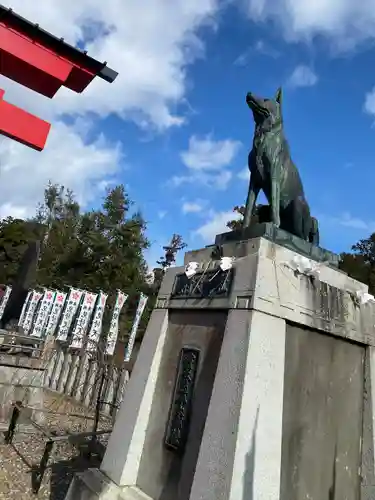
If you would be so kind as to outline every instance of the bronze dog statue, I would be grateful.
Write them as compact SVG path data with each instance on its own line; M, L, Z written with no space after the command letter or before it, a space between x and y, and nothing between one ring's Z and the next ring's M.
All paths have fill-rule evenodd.
M248 157L248 164L251 175L245 210L243 227L246 228L250 225L258 194L262 189L267 199L270 207L270 221L282 229L304 240L309 241L315 245L319 246L319 236L318 221L310 215L310 210L305 196L301 179L297 168L291 158L288 144L284 134L281 106L282 102L282 92L280 88L273 99L267 99L256 96L249 92L246 97L246 101L253 114L255 125L253 145Z

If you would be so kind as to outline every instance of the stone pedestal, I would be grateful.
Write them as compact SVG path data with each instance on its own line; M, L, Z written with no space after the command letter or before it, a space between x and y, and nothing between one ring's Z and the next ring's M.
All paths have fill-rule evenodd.
M212 248L186 253L185 262L198 261L201 269L189 281L184 274L184 268L170 268L165 277L153 312L100 469L87 471L74 477L66 499L237 500L275 500L330 499L363 500L375 497L372 392L375 385L375 308L372 302L360 305L360 297L367 291L366 287L335 268L320 262L318 272L310 273L306 266L296 270L296 252L262 237L242 242L228 242L221 245L221 255L235 256L233 269L223 272L212 258Z

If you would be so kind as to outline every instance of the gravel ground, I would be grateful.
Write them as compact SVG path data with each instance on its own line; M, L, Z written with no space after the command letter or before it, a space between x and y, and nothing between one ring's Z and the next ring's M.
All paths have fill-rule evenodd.
M55 444L38 495L33 494L31 486L35 483L37 468L44 452L45 438L38 432L31 434L22 434L16 431L12 445L6 445L2 436L0 436L0 500L29 500L33 499L54 500L64 500L70 482L75 472L81 471L89 467L97 467L100 462L100 454L104 451L108 437L107 435L100 437L98 449L99 455L95 455L89 460L83 455L82 451L87 450L87 441L74 444L64 441ZM50 415L46 417L44 428L59 434L92 431L93 420L79 418L66 415ZM62 399L60 394L48 392L45 401L45 408L58 412L88 414L87 409L70 400ZM99 425L99 429L110 429L112 424L109 419L103 417Z

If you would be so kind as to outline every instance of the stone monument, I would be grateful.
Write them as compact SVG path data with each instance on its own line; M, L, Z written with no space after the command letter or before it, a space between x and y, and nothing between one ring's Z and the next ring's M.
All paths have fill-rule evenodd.
M100 469L91 469L75 476L67 495L66 500L151 500L365 500L375 498L374 456L375 340L375 299L367 293L367 287L338 270L338 256L316 246L306 231L298 234L284 230L286 224L292 226L299 215L307 218L300 228L308 225L307 211L298 212L292 203L293 220L281 215L279 227L272 221L217 236L215 245L186 253L184 266L169 269L166 273ZM274 198L270 198L271 211L276 218L277 207L272 207ZM285 200L281 183L278 187L280 198Z
M31 241L27 246L12 284L12 291L0 323L0 429L2 430L8 427L13 408L12 404L18 401L27 407L21 413L18 425L24 429L30 427L28 417L32 417L39 424L44 422L44 413L36 410L43 409L44 397L43 379L45 362L42 356L43 352L43 340L23 335L23 331L16 326L28 291L35 283L38 261L40 253L40 241Z
M12 291L5 309L3 316L0 321L0 328L6 328L10 322L18 322L21 314L22 308L27 296L28 291L35 283L41 245L39 240L28 242L28 245L22 257L15 277L12 284Z

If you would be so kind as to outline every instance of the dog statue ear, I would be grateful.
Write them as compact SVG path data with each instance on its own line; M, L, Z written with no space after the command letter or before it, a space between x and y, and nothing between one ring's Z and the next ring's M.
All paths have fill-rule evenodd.
M279 102L277 103L281 104L282 98L282 89L280 86L276 92L275 98L276 102Z

